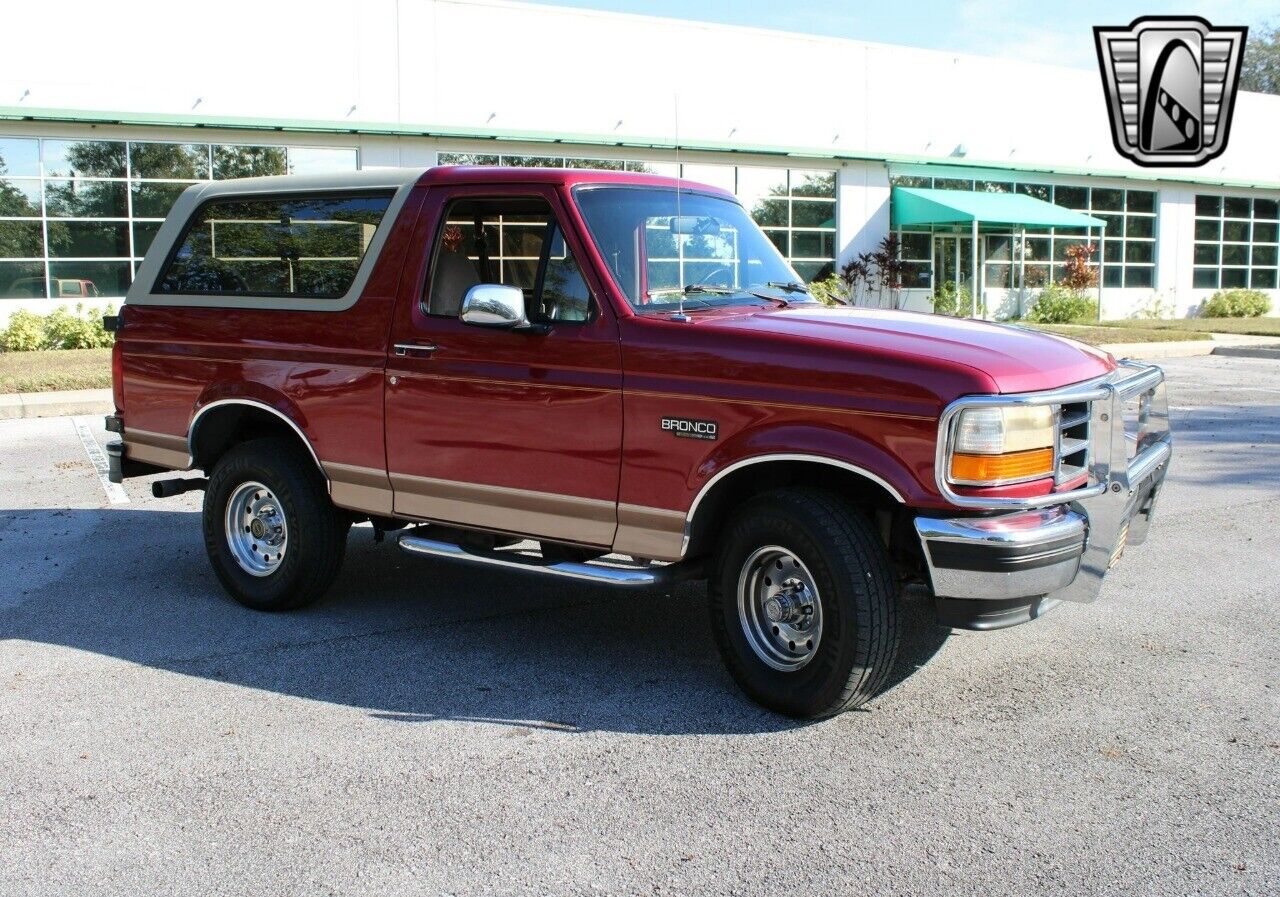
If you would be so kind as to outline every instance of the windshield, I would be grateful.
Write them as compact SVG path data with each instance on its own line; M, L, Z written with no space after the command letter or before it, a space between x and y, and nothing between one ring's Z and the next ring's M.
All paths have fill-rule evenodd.
M649 187L588 187L575 190L575 198L593 239L620 290L638 312L668 312L678 307L682 299L686 312L708 307L745 304L762 305L810 301L802 281L738 203L726 198L681 191L678 202L675 188Z

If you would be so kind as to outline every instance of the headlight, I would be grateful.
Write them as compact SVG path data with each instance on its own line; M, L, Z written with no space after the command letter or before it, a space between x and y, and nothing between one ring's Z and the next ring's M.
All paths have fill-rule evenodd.
M1052 405L971 407L962 411L954 429L949 477L951 482L964 485L993 486L1036 479L1053 475L1055 462L1056 415Z

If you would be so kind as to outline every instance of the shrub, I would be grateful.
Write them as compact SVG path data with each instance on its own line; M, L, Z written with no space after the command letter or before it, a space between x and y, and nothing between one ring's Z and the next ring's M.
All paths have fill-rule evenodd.
M7 328L0 332L0 347L7 351L33 351L45 348L44 318L28 310L20 310L11 314Z
M1217 291L1203 305L1201 309L1202 316L1210 318L1224 318L1259 317L1269 312L1271 307L1270 299L1261 290L1239 289Z
M26 310L19 310L10 316L8 327L0 332L0 347L7 351L32 351L44 349L76 349L109 347L113 341L113 335L106 331L102 323L102 315L109 313L107 309L86 308L79 303L73 312L63 305L45 317Z
M831 273L828 277L810 282L808 286L812 297L826 306L840 306L850 304L846 287L839 275Z
M972 311L972 299L969 290L963 286L959 286L953 281L944 281L935 291L932 297L934 313L952 316L966 316Z
M1082 291L1096 287L1098 282L1098 269L1089 266L1097 248L1093 243L1068 245L1065 249L1066 261L1061 281L1068 289Z
M1098 314L1098 305L1080 291L1071 289L1059 283L1053 283L1043 288L1036 300L1028 310L1026 316L1027 322L1046 324L1056 324L1078 322L1096 322Z

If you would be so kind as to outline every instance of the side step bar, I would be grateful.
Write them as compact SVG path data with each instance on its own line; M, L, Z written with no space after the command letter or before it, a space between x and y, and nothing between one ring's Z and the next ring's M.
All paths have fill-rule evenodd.
M700 568L683 562L664 566L636 567L611 566L597 562L562 562L547 564L538 558L507 551L470 551L456 544L429 538L409 531L398 536L399 546L409 553L547 575L607 586L626 588L642 588L666 585L685 579L696 578Z

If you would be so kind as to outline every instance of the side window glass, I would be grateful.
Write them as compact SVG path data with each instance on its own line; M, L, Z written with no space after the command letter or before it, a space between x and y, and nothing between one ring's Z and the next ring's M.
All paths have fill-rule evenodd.
M547 264L543 278L538 315L543 321L584 322L589 320L591 315L591 295L581 271L558 226L553 225Z
M424 296L424 310L431 315L458 317L467 291L478 284L502 284L521 288L530 320L570 323L590 320L592 297L547 203L539 198L514 198L504 199L457 200L447 207L437 242Z

